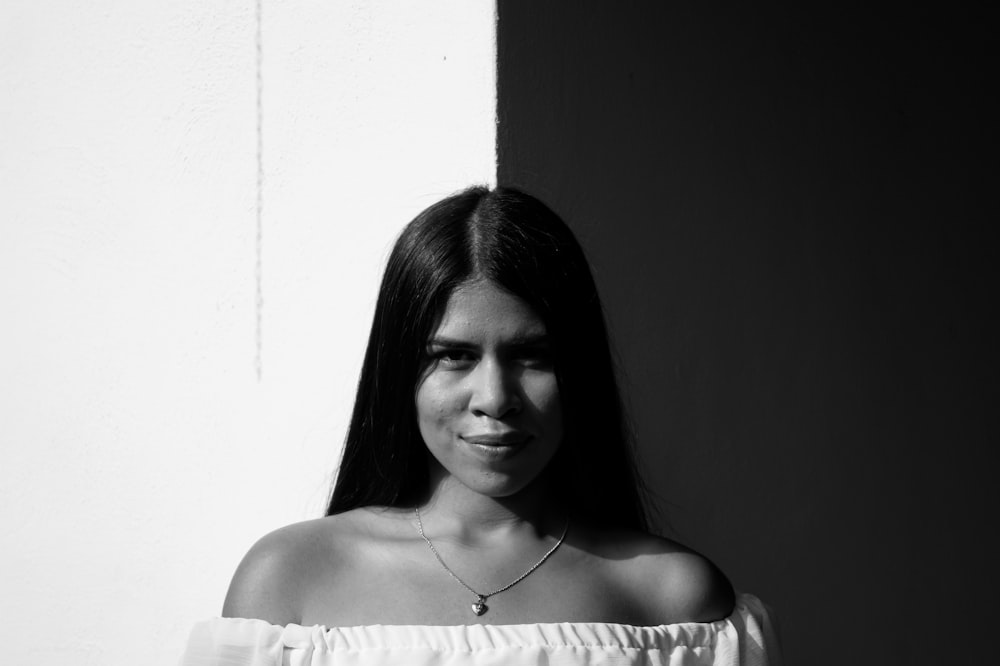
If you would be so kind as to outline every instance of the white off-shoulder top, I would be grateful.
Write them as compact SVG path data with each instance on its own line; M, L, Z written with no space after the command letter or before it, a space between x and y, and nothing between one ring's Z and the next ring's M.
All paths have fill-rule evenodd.
M546 666L780 666L781 662L774 626L766 608L754 595L740 594L730 617L713 622L642 626L601 623L572 623L446 626L383 625L348 627L301 626L293 624L282 627L254 619L215 618L195 624L180 664L184 666L486 666L517 665Z

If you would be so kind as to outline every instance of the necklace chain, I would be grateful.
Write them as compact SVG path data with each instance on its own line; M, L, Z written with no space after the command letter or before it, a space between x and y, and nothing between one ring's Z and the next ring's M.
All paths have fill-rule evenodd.
M557 542L534 564L527 570L515 579L506 585L486 594L479 593L459 577L445 562L429 538L425 534L419 510L417 507L415 511L419 533L437 560L449 575L478 598L477 602L473 606L474 612L479 616L488 609L484 602L490 597L496 595L509 589L526 578L546 561L559 547L563 542L568 531L569 520L567 520L561 535Z

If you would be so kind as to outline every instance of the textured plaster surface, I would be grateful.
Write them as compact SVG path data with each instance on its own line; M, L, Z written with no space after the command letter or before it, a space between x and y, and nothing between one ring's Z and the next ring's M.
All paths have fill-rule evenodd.
M320 514L346 426L382 264L394 235L423 206L471 182L492 182L495 169L494 9L491 2L266 2L262 14L262 226L257 229L257 18L254 3L221 1L71 3L36 0L0 4L0 313L0 448L3 593L0 600L6 663L174 664L192 621L218 613L232 570L255 539L280 525Z

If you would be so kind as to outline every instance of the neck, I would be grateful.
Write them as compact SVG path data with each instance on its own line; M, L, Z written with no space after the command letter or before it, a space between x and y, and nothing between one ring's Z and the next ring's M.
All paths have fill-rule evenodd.
M512 496L504 497L490 497L477 493L449 477L432 479L431 492L426 502L420 503L419 510L428 533L469 546L477 546L498 540L508 539L512 534L532 532L538 538L550 535L559 536L565 523L565 513L557 506L545 500L542 484L535 483Z

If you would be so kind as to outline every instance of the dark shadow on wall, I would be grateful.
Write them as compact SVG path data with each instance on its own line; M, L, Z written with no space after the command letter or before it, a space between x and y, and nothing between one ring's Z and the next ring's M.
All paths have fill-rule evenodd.
M756 593L778 609L789 664L954 663L980 655L976 629L996 622L995 475L987 450L999 442L996 424L997 331L986 324L998 306L993 281L997 253L986 232L997 216L992 195L996 110L986 104L997 75L986 65L990 34L985 16L953 6L828 5L824 8L768 3L678 3L518 2L499 0L499 181L541 196L574 226L592 259L624 367L645 467L678 538L709 555L729 573L737 587Z

